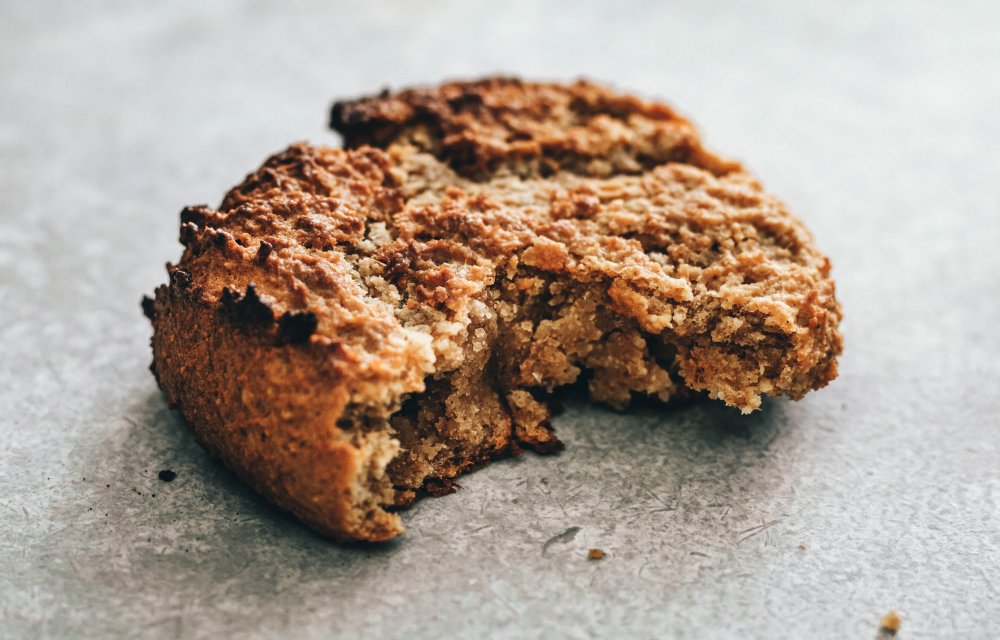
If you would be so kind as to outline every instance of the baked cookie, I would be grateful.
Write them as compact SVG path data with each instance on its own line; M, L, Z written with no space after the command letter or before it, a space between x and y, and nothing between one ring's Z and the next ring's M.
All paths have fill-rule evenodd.
M336 103L331 125L344 136L344 150L298 144L274 156L227 194L218 208L190 207L181 211L182 258L144 307L153 324L153 370L170 403L192 424L199 440L267 498L316 529L342 540L385 540L403 532L393 508L407 505L424 492L448 491L450 479L475 465L525 446L545 451L558 447L545 398L556 388L584 380L593 399L623 409L636 394L667 400L697 390L748 413L759 407L762 393L797 398L835 378L840 314L828 263L801 222L739 165L704 150L693 126L668 108L585 82L563 85L494 78Z

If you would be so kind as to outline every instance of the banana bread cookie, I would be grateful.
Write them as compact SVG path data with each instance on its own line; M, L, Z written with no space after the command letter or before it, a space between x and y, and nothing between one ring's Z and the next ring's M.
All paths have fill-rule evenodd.
M827 261L801 222L742 167L704 150L693 126L664 105L618 94L587 81L561 85L493 78L336 103L331 125L344 136L344 149L297 144L274 156L226 195L219 207L193 206L181 211L182 258L144 307L153 324L153 370L170 403L181 411L203 444L266 497L320 531L342 540L386 540L404 530L394 511L426 492L448 491L450 479L475 465L524 446L547 452L559 446L549 426L548 394L558 387L584 380L593 399L623 409L636 394L669 400L694 390L748 412L759 407L762 393L797 398L835 378L841 315Z

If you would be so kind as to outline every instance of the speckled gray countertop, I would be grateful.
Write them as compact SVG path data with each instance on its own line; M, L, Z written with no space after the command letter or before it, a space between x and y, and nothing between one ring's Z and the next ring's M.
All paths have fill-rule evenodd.
M903 615L901 639L1000 637L1000 44L998 2L754 3L503 2L243 3L0 2L0 637L107 638L441 638L874 638L880 616L893 608ZM587 76L670 101L700 124L711 147L744 160L806 220L833 263L846 316L841 378L799 403L771 401L750 418L714 404L618 413L574 401L555 423L568 448L559 457L522 456L469 475L455 495L423 501L405 514L408 535L384 546L341 546L320 538L262 502L194 443L187 425L168 410L147 369L149 331L138 300L164 278L163 263L178 257L177 214L183 204L212 202L266 156L295 140L337 143L324 129L328 101L381 88L500 70L544 78ZM585 560L590 546L607 551L602 561ZM171 484L157 480L161 468L178 473Z

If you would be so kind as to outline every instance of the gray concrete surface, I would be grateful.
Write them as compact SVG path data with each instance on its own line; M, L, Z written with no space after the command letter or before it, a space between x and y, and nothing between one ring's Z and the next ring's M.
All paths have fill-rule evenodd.
M759 3L389 2L360 4L1 2L0 22L0 637L9 638L441 638L874 638L880 615L896 608L903 616L901 639L1000 637L1000 50L998 2ZM750 418L714 404L619 414L574 401L556 425L568 448L556 459L525 455L465 477L456 495L424 501L404 515L410 532L396 543L375 547L333 545L270 508L194 445L189 428L167 409L148 372L148 330L138 299L164 278L163 263L178 256L177 211L186 203L212 202L268 154L297 139L336 143L324 128L328 100L379 88L497 70L558 79L586 75L672 102L696 119L713 147L745 160L806 219L833 262L847 316L841 379L801 402L772 401ZM584 559L590 546L608 552L601 562ZM169 485L156 478L167 467L179 475Z

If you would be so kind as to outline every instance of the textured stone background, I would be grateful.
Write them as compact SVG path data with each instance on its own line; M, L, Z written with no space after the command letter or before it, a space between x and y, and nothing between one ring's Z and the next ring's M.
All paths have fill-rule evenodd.
M873 638L880 615L895 607L903 616L902 638L993 638L1000 634L1000 445L1000 2L741 3L511 2L236 3L0 2L0 577L0 637L137 637L564 637ZM148 372L148 330L138 299L164 278L163 262L177 257L177 211L186 203L212 202L266 156L297 139L337 143L324 129L328 100L381 88L498 70L546 78L592 77L675 103L701 126L711 146L745 160L804 217L833 261L847 317L841 379L801 402L772 401L750 418L714 404L662 410L644 406L625 416L574 401L556 425L568 448L556 459L525 455L465 477L459 494L424 501L405 514L409 534L382 547L344 547L319 538L263 503L195 445L188 427L167 409ZM600 563L584 559L592 545L609 553ZM173 484L156 479L163 467L178 472Z

